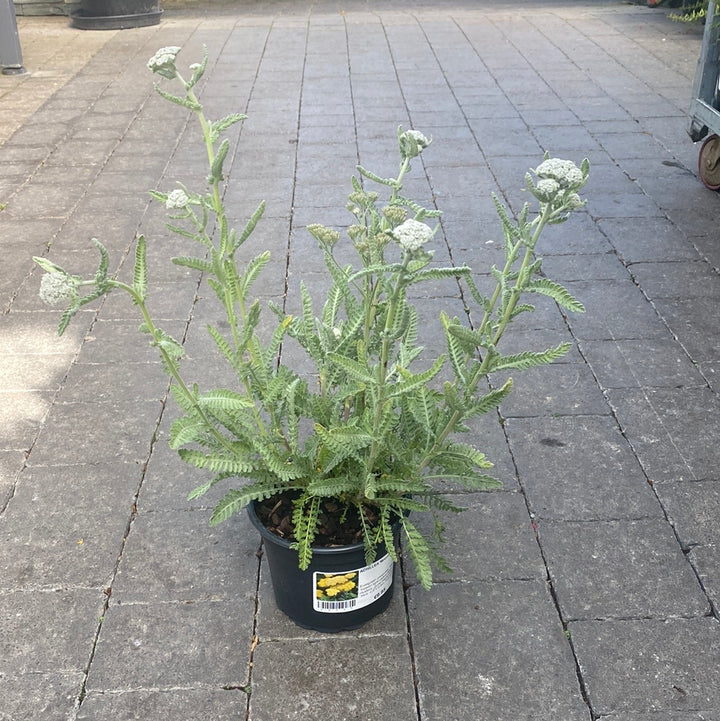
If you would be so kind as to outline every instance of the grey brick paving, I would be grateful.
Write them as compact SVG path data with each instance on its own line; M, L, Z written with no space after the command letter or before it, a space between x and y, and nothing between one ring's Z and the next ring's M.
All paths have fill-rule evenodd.
M718 375L720 371L718 197L696 178L697 152L684 130L702 29L671 23L663 11L613 0L483 0L207 3L168 2L158 27L100 33L72 30L64 18L20 18L26 75L0 78L0 661L0 721L118 721L388 719L429 721L715 721L720 717L720 477ZM357 161L384 175L392 171L396 127L413 126L435 138L407 186L422 201L441 207L442 262L471 263L481 273L500 257L500 231L489 195L494 191L517 212L528 197L522 177L545 153L592 162L588 207L544 238L547 273L567 283L588 309L584 316L567 316L543 302L506 337L506 350L574 343L564 362L516 377L516 391L499 411L473 424L505 486L502 491L458 495L469 512L447 518L447 557L454 570L426 593L404 565L396 569L396 594L387 612L356 632L327 637L295 627L276 609L257 537L243 516L210 530L206 522L216 496L185 500L200 480L166 445L174 408L164 405L168 385L126 299L113 297L80 315L60 341L54 334L59 314L40 305L32 255L44 255L79 272L95 272L94 235L108 245L113 272L128 277L135 234L148 236L156 313L173 336L186 337L187 363L220 385L227 370L208 351L203 326L217 317L191 273L163 262L187 249L167 235L164 210L147 197L148 188L170 189L178 179L201 183L206 171L192 124L155 95L145 62L162 45L179 45L190 63L208 46L209 70L201 95L211 116L245 111L250 118L232 131L227 201L233 223L242 224L263 198L268 207L253 246L273 252L263 292L276 299L304 279L316 293L323 291L322 264L305 224L349 225L345 196ZM423 313L462 302L453 289L438 283L422 301ZM437 338L428 337L428 353L441 352Z

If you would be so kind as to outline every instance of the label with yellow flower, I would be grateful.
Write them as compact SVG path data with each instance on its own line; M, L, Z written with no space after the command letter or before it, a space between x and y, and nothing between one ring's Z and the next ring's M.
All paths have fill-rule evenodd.
M313 576L314 597L313 602L314 610L324 613L340 613L352 611L369 605L385 594L391 587L393 575L393 562L388 554L368 566L348 571L331 573L315 572Z

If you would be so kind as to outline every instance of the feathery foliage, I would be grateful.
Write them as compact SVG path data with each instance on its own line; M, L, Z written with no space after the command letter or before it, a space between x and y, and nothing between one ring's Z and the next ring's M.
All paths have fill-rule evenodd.
M567 343L546 350L503 353L498 349L505 330L516 317L533 309L525 297L543 294L571 313L584 309L562 286L544 277L536 246L543 228L563 221L583 203L577 193L587 180L589 167L547 157L526 181L539 207L525 206L515 220L496 197L495 201L504 238L504 267L490 269L496 288L488 297L477 288L471 268L437 265L431 243L438 243L439 227L429 225L440 213L402 195L404 179L430 143L419 131L398 129L399 166L397 176L387 179L359 166L347 207L355 218L346 235L358 258L355 265L342 265L335 255L341 233L318 224L308 228L324 258L330 286L320 305L305 284L300 285L300 313L292 316L276 305L267 316L252 291L270 261L266 250L242 264L236 256L263 217L262 202L239 233L230 227L222 200L222 185L231 144L223 134L245 117L237 113L209 122L193 89L204 73L207 56L195 66L188 82L178 73L173 56L154 71L181 84L184 95L157 90L165 99L197 114L208 157L207 188L197 193L182 184L170 192L152 191L152 197L168 207L170 230L197 242L197 254L176 257L173 263L200 273L224 311L224 323L208 327L213 346L228 363L236 377L231 388L207 388L207 378L186 382L182 345L155 324L147 307L149 288L145 238L138 238L132 284L108 276L108 252L96 241L102 259L96 276L85 281L43 258L36 261L63 287L68 306L61 319L60 333L81 307L116 288L129 294L139 309L143 324L170 377L172 394L183 414L171 425L170 444L187 463L208 474L189 497L195 498L221 483L236 482L215 507L210 523L219 523L251 503L290 491L295 499L292 520L300 567L308 567L323 505L326 500L360 516L367 560L372 561L380 542L396 557L393 539L398 528L423 586L431 585L433 566L446 567L436 548L442 526L435 520L435 534L424 534L414 520L419 514L461 510L437 491L442 480L473 489L491 489L499 484L486 473L492 465L478 448L466 441L470 419L495 410L511 391L511 379L495 389L486 383L490 372L527 369L554 361L570 348ZM419 341L422 333L431 322L424 305L412 302L429 285L445 287L444 295L461 296L469 313L463 320L443 312L434 322L445 343L445 353L428 359ZM294 344L303 350L314 368L310 383L305 361L297 371L285 363L285 347Z

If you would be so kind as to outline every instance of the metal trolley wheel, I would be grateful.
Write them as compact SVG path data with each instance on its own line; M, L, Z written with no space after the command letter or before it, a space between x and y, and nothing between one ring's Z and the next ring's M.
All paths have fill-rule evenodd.
M699 159L698 164L700 179L706 187L714 191L720 190L720 136L716 135L711 135L703 143L699 152Z

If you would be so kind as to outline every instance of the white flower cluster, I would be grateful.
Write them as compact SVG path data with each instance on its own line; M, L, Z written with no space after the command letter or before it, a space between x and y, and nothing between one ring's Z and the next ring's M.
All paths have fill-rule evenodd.
M174 79L177 74L175 63L176 57L181 48L177 46L168 46L159 49L151 59L147 62L147 67L154 72L169 79Z
M39 293L40 298L46 303L53 306L57 305L62 302L70 300L74 298L77 292L77 287L72 277L64 273L47 272L41 278Z
M166 202L166 209L182 209L188 206L189 198L183 189L175 189L168 194Z
M549 205L558 210L561 206L566 211L571 211L582 207L585 203L576 192L584 186L587 181L587 171L586 162L581 169L574 162L557 158L547 158L533 171L538 179L535 184L530 173L526 175L527 186L532 193L541 203Z
M422 248L422 246L432 239L434 233L433 229L423 222L412 219L408 219L392 231L393 235L403 249L408 252L414 252Z
M585 178L582 171L574 162L557 158L549 158L542 163L535 169L535 173L539 178L553 180L557 182L563 189L580 187L584 184Z

